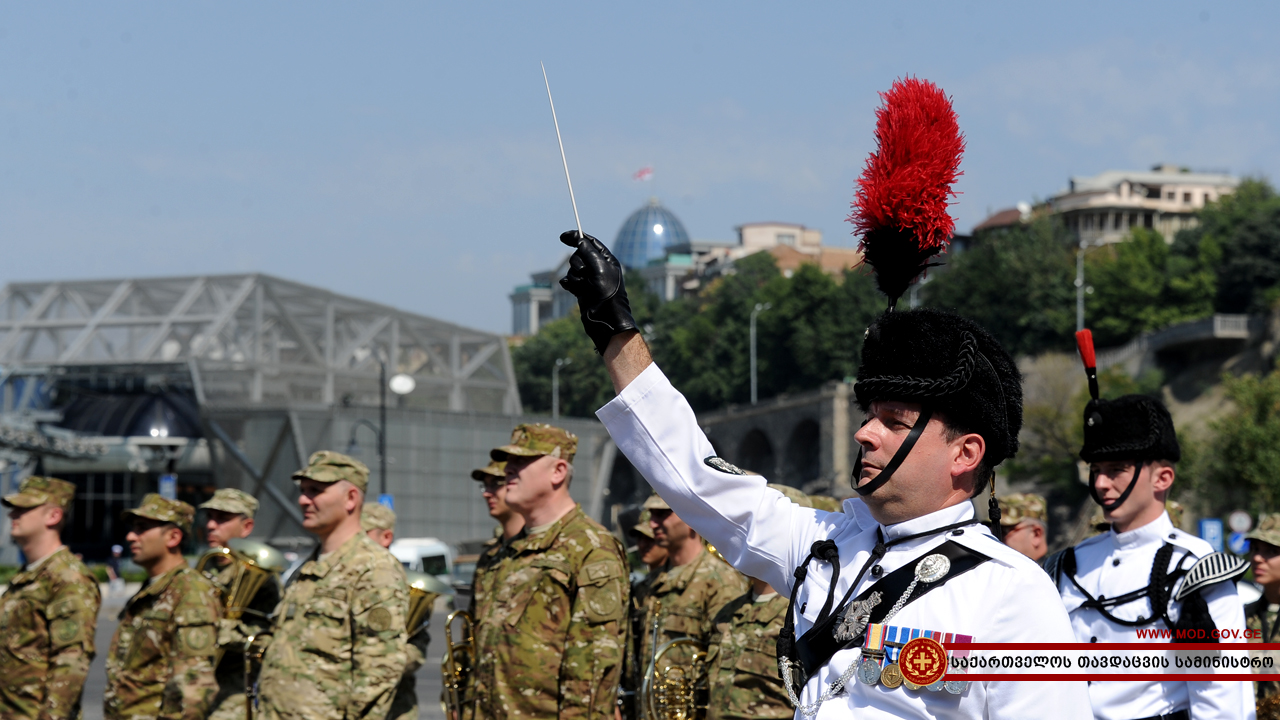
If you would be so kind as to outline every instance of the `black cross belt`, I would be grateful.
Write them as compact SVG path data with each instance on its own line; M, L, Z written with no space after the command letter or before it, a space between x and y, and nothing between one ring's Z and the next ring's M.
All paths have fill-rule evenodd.
M853 602L864 600L873 592L880 592L884 600L872 609L868 623L881 623L914 579L916 566L927 556L937 554L947 557L951 564L947 575L934 583L918 583L904 607L956 577L989 560L988 557L949 540L914 561L888 574L858 596ZM813 626L796 640L796 656L804 675L805 682L812 678L838 651L860 645L862 641L862 633L850 641L838 641L834 635L835 628L843 620L845 605Z

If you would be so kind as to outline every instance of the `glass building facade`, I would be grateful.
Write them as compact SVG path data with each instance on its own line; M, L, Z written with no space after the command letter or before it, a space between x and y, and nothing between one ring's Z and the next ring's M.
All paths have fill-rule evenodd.
M625 267L636 269L646 267L651 260L664 258L667 246L687 244L689 240L686 230L678 218L653 198L647 205L634 212L623 224L616 237L611 249Z

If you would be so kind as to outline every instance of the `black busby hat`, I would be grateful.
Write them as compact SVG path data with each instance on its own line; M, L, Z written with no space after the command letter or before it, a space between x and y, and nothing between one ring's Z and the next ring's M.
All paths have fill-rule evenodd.
M985 458L991 467L1016 454L1022 419L1022 397L1021 376L1014 361L994 337L973 321L944 310L924 308L885 313L868 328L862 351L862 363L858 371L855 392L859 406L866 411L874 400L892 400L924 403L945 416L951 426L982 435L987 444Z
M1089 402L1084 412L1084 445L1080 453L1081 459L1089 463L1114 460L1149 461L1156 460L1179 461L1181 454L1171 415L1160 400L1146 395L1127 395L1112 400L1094 399Z

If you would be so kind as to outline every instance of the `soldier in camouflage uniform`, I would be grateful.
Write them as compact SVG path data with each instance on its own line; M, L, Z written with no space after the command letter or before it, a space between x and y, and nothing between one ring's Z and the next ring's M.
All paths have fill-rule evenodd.
M650 512L650 525L653 529L657 543L669 551L668 561L653 580L642 618L643 635L639 644L638 667L647 674L655 650L672 640L688 636L706 646L713 631L712 620L723 606L747 592L748 584L745 577L707 551L700 536L672 512L668 504L655 494L646 500L643 507ZM655 642L655 623L658 629Z
M472 470L471 478L481 484L481 492L486 501L489 514L498 524L494 532L494 537L486 542L477 560L472 582L470 611L473 617L479 617L487 612L484 602L490 593L497 566L510 550L511 543L524 527L524 518L506 503L506 491L505 462L491 461L486 467Z
M585 514L569 495L577 438L566 431L539 423L516 426L510 444L491 451L493 460L506 461L507 503L524 517L526 525L496 569L486 613L476 619L479 656L475 679L479 718L611 718L614 714L622 662L628 594L625 553L618 540Z
M321 543L291 578L275 614L273 635L264 655L259 678L259 704L263 720L342 720L346 718L384 719L389 711L394 692L406 665L405 641L409 592L403 565L362 531L360 522L369 469L353 458L331 451L314 452L307 467L292 475L299 486L304 528L318 537Z
M125 605L106 660L107 685L104 698L106 720L125 719L203 720L211 709L218 689L213 667L222 603L215 585L188 565L181 552L181 543L191 530L194 510L189 504L152 493L145 496L140 506L122 513L122 519L132 527L127 536L133 561L144 568L150 578Z
M0 718L19 720L66 720L79 717L83 685L94 654L94 631L101 600L97 581L61 541L60 532L76 489L71 483L51 478L29 477L22 481L18 493L5 496L1 502L10 510L11 536L27 560L23 570L13 577L0 600L0 628L4 628L0 646Z
M1263 589L1262 597L1245 607L1246 627L1259 633L1261 639L1253 638L1250 642L1273 643L1280 642L1280 555L1280 513L1261 514L1257 527L1247 535L1254 579ZM1258 720L1280 720L1280 682L1273 680L1255 682ZM1255 672L1273 674L1280 668L1280 651L1264 650L1249 653L1254 657L1271 657L1276 665L1272 668L1257 668Z
M280 599L279 578L271 577L256 593L239 619L223 618L219 623L218 645L224 651L215 671L219 689L209 720L240 720L246 717L245 642L251 637L263 636L270 628L270 616ZM260 504L254 497L238 489L225 488L217 490L211 499L198 507L207 512L206 541L211 548L227 547L230 539L247 537L253 532L255 512ZM212 578L226 604L226 595L237 574L235 563L227 562ZM257 673L251 668L249 684L256 682Z
M789 599L761 580L750 578L751 587L747 593L725 605L713 619L714 629L707 656L709 695L707 720L759 718L790 718L795 714L781 681L777 663L776 644L784 623ZM800 507L814 507L810 497L791 487L769 483L769 487L777 489Z
M395 692L387 718L391 720L416 720L418 713L415 672L425 663L426 651L430 640L425 624L408 637L405 647L406 657L406 666ZM393 510L379 503L365 503L361 514L361 529L380 546L388 549L394 541L396 516Z
M1012 493L998 499L1001 514L1000 522L1004 543L1034 560L1039 561L1047 554L1047 504L1043 496L1030 493Z
M642 683L643 669L639 667L639 647L645 636L643 625L646 603L652 583L668 560L668 549L657 544L650 521L650 510L642 509L636 524L628 532L628 536L636 542L636 557L644 566L644 577L632 583L626 652L619 704L621 715L626 718L636 718L638 707L635 700Z

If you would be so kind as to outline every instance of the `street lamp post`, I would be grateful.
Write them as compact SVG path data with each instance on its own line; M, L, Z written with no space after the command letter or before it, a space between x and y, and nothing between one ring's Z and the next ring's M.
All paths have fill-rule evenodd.
M387 391L388 387L398 395L406 395L414 390L416 384L411 375L400 373L388 380L386 376L386 361L379 357L379 385L380 389L379 422L377 426L363 418L355 421L352 426L347 451L348 455L358 455L357 430L362 425L368 427L376 435L379 460L379 496L384 495L386 491L387 469L386 440L387 414Z
M572 358L560 358L555 361L552 373L552 419L557 420L559 416L560 397L559 384L559 374L561 367L571 364Z
M756 347L757 341L757 316L762 312L771 308L771 303L757 303L750 316L750 369L751 405L757 404L758 398L757 369L757 351Z

